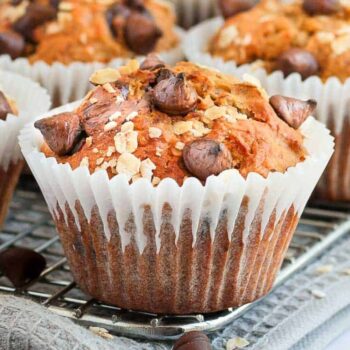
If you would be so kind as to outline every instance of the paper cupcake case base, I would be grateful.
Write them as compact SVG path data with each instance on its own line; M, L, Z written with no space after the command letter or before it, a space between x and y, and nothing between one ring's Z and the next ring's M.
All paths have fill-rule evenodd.
M257 228L250 231L249 238L245 243L243 237L245 216L248 209L248 197L243 202L238 214L235 227L229 241L226 227L227 215L223 213L216 229L214 241L212 243L207 220L203 219L199 224L196 243L193 240L191 214L187 213L183 216L179 238L176 245L176 235L171 224L171 210L168 204L164 206L160 235L161 243L159 253L156 244L156 231L150 208L145 209L143 220L143 232L147 238L147 245L140 254L135 237L135 223L131 217L128 223L132 242L123 250L115 212L111 211L108 215L108 219L111 235L109 241L104 233L103 223L97 207L93 208L90 222L85 216L83 210L78 201L76 205L81 229L77 227L74 216L68 205L65 209L68 223L59 207L56 212L55 220L71 269L76 281L85 292L98 299L124 308L159 313L179 314L212 312L248 303L266 294L271 288L298 220L298 216L292 207L276 223L274 214L271 216L262 239L260 230L262 215L255 215L254 224Z
M115 59L107 64L97 63L87 63L75 62L68 65L64 65L57 62L49 65L41 60L32 64L25 58L20 58L13 60L7 55L0 55L0 69L17 73L30 78L39 83L48 90L53 102L53 106L59 106L83 98L91 86L89 80L92 73L99 69L107 66L117 68L127 63L131 58L123 58ZM179 37L179 43L177 47L173 48L166 52L160 52L159 57L167 63L172 65L184 58L182 47L182 39L185 35L183 29L177 28L176 31ZM135 57L140 61L144 60L144 56Z
M149 181L142 179L130 185L124 175L118 175L109 180L106 172L102 170L91 175L86 167L80 167L74 170L67 164L58 164L54 158L47 158L40 150L43 140L39 131L30 124L22 130L20 137L21 149L44 195L55 222L74 277L83 290L94 297L121 307L150 312L179 314L197 312L210 312L247 303L266 294L272 286L297 223L306 203L333 151L333 139L323 125L309 117L301 129L305 137L305 146L309 153L306 160L288 169L284 174L271 172L266 179L252 172L245 180L237 170L230 170L209 178L204 187L196 178L188 178L181 187L173 179L163 179L157 187L153 187ZM47 115L74 110L76 103L50 111Z
M14 190L16 186L21 172L24 164L24 160L19 160L15 163L11 163L6 170L0 167L0 229L4 222Z
M285 79L282 72L274 72L270 74L263 69L256 69L254 65L248 64L237 67L234 61L225 61L218 57L212 57L208 51L208 42L223 24L223 18L215 18L200 24L189 31L184 43L185 56L191 61L210 67L218 69L222 72L243 78L246 73L257 77L270 96L277 94L303 99L314 99L319 103L314 117L324 123L335 137L335 153L316 189L315 196L324 199L350 201L350 112L350 78L343 83L334 77L324 82L315 76L302 81L301 76L296 73L292 74Z

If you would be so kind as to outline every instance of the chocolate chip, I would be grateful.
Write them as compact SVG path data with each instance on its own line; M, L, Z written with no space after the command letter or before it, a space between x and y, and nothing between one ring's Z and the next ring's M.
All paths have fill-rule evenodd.
M145 55L152 51L155 47L159 39L163 34L155 22L152 16L144 13L133 11L129 16L126 21L125 28L125 41L127 45L131 50L137 54Z
M27 7L25 14L18 19L13 25L13 29L20 34L29 41L33 41L33 30L37 27L43 24L48 21L53 20L56 16L56 10L51 6L47 6L36 3L30 3Z
M160 60L158 56L154 54L149 54L143 62L141 63L140 68L142 70L156 70L160 68L165 67L165 63L164 62Z
M6 120L7 116L9 113L13 113L13 111L4 93L0 91L0 120Z
M208 338L204 333L196 331L192 331L192 332L185 333L183 336L178 339L174 345L172 350L211 350L212 348L210 342Z
M21 287L39 276L46 267L46 261L44 257L40 254L32 250L24 248L16 248L18 247L8 249L0 253L0 269L5 276L9 279L16 288Z
M302 124L314 111L316 109L317 103L315 100L302 101L294 98L286 97L279 95L275 95L270 98L270 103L277 115L289 125L295 129L298 129Z
M300 74L304 80L305 79L313 75L317 74L319 69L319 65L314 55L308 51L301 49L297 48L293 48L283 52L277 61L277 69L282 71L286 77L287 76L292 73L296 72Z
M12 59L15 59L19 57L23 52L25 48L25 42L22 36L19 34L13 31L3 31L5 32L0 32L0 54L6 54L10 55Z
M183 159L186 167L189 172L204 182L210 175L218 175L223 171L232 168L232 157L230 152L225 145L216 141L207 139L200 139L185 145L183 152Z
M228 18L233 16L237 14L238 13L243 12L249 10L256 5L257 1L258 0L219 0L219 6L222 14L224 18Z
M332 14L340 10L341 6L340 5L340 1L338 0L304 0L303 3L303 8L308 14L313 15L327 15Z
M115 3L108 8L105 15L106 17L107 23L108 23L113 35L116 37L118 37L120 33L124 30L126 20L130 14L131 12L130 8L122 4L116 3Z
M157 73L156 78L156 82L158 83L163 80L168 79L172 77L175 77L175 74L170 70L166 68L161 68Z
M181 73L176 76L171 76L170 78L161 80L155 87L152 94L154 103L157 108L161 111L170 115L185 115L192 111L196 108L198 100L198 96L195 88L188 84L185 78L184 74Z
M80 141L82 134L82 130L80 125L79 116L72 112L65 112L57 115L39 120L35 122L34 126L41 131L47 144L53 152L60 156L66 155L70 153L76 144Z

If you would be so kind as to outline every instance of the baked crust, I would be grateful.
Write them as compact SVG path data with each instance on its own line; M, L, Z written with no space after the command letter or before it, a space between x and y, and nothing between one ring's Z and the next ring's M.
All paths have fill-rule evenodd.
M45 143L42 149L47 157L54 156L59 163L69 163L73 169L83 165L88 166L91 173L104 168L111 178L117 174L121 152L118 147L119 137L125 137L137 145L128 151L140 161L152 166L151 179L173 178L181 185L186 177L192 176L186 169L182 157L183 147L195 140L202 139L214 140L226 146L233 158L233 166L245 177L252 171L266 177L269 172L283 172L305 159L306 152L303 146L303 138L300 131L291 127L278 117L269 102L269 98L260 87L248 82L243 82L210 69L184 62L178 63L174 68L166 67L174 74L184 73L187 84L194 88L198 96L197 108L183 116L171 115L162 112L153 105L150 93L159 71L138 69L138 64L132 60L128 66L120 68L121 75L117 82L100 85L91 91L75 111L88 134L80 150L64 156L58 156ZM131 174L133 182L142 177L149 177L149 173L145 176L142 171ZM127 125L132 126L132 131L123 135L122 129ZM121 97L127 88L128 95L125 101Z

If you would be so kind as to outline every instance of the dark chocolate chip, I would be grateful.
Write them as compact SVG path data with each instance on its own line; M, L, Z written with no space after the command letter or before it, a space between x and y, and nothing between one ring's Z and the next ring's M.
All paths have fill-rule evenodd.
M223 171L232 168L232 157L230 152L225 145L216 141L207 139L200 139L185 145L183 152L183 158L185 166L190 173L204 182L210 175L218 175Z
M108 23L112 33L115 37L118 37L120 33L122 33L124 29L126 20L130 14L131 12L130 8L129 8L122 4L116 3L115 3L108 8L105 14L107 22Z
M153 91L153 101L156 107L161 111L170 115L185 115L192 111L196 108L198 100L198 96L195 88L188 84L185 78L184 74L181 73L176 76L171 76L170 78L161 80L155 87Z
M158 56L154 54L149 54L143 62L141 63L140 68L140 69L145 70L156 70L165 67L165 63L164 62L160 60Z
M35 127L40 130L43 135L46 142L52 151L61 156L69 154L73 149L76 144L81 140L82 134L82 129L80 125L79 116L72 112L66 112L57 115L39 120L34 123Z
M329 15L335 13L341 9L340 2L339 0L304 0L303 3L303 8L308 14L313 15Z
M29 282L40 276L40 275L46 266L46 261L44 257L40 254L32 250L24 248L19 248L15 247L6 250L0 253L0 269L5 276L9 279L16 288L22 287Z
M15 59L22 55L23 52L25 48L25 42L23 37L19 34L13 31L8 31L0 32L0 54L6 54L10 55L12 59Z
M297 48L293 48L283 52L277 61L277 69L282 71L286 77L287 76L292 73L296 72L300 74L304 80L305 79L313 75L316 75L319 69L319 65L314 55L308 51L301 49Z
M303 101L298 99L283 96L279 95L275 95L270 98L270 103L277 115L289 125L295 129L298 129L307 118L313 113L317 106L317 102L314 100Z
M25 14L18 19L13 25L13 29L20 34L29 41L33 41L33 30L37 27L43 24L48 21L53 20L56 16L56 10L51 6L47 6L36 3L30 3L27 7Z
M125 28L125 41L130 50L131 50L137 54L145 55L153 51L159 39L162 35L162 32L155 22L153 17L147 14L138 12L137 11L133 11L128 17L126 21Z
M0 91L0 120L6 120L7 116L9 113L13 113L13 111L4 93Z
M177 340L173 347L173 350L212 350L211 343L210 345L210 341L208 338L204 333L196 331L192 331L192 332L185 333L184 335Z
M258 1L256 0L219 0L219 6L221 10L221 12L224 18L228 18L233 16L241 12L247 11L254 7Z

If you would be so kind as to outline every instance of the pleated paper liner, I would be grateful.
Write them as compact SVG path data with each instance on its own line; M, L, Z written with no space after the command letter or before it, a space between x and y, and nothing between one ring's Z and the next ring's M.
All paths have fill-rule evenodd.
M279 94L304 99L314 99L318 101L318 105L315 115L316 119L326 124L335 138L335 152L332 159L316 189L315 196L324 199L350 201L350 105L350 78L343 83L334 77L323 83L319 77L314 76L303 81L298 73L292 74L285 79L281 71L270 74L263 69L256 69L254 64L248 64L237 67L234 61L224 61L220 58L211 56L207 49L209 41L223 24L223 19L217 18L207 21L193 28L188 34L184 43L184 48L186 56L189 60L206 66L218 69L225 73L237 76L241 78L247 73L258 78L269 95Z
M42 61L39 61L32 64L25 58L18 58L13 61L9 55L0 55L0 69L17 73L30 78L35 81L39 82L43 87L47 89L52 99L54 106L59 106L83 98L91 86L89 83L89 78L96 70L107 66L117 68L126 64L131 58L117 58L106 64L96 62L90 63L76 62L66 65L57 62L50 65ZM178 46L165 52L159 53L159 57L165 62L172 65L184 58L182 47L182 41L185 34L180 28L175 28L179 38L179 42ZM135 57L140 61L144 60L144 56Z
M171 178L163 179L156 188L144 178L130 185L124 175L117 175L110 180L104 170L90 174L87 167L80 167L73 171L68 164L58 164L54 158L47 158L40 150L43 140L39 131L30 124L21 131L20 142L23 153L44 195L55 222L75 280L85 292L96 298L123 308L161 313L182 314L198 312L211 312L248 303L266 294L271 288L304 207L333 152L333 140L328 130L320 123L309 117L300 130L305 136L305 146L309 154L306 160L289 169L284 173L270 173L266 179L253 172L245 179L235 170L228 170L217 176L209 177L204 187L196 178L188 178L181 187ZM50 114L73 110L80 102L52 110Z
M34 116L41 114L49 110L51 103L47 92L36 83L28 79L12 73L0 71L0 82L1 90L15 101L19 112L17 116L9 114L6 120L0 120L0 228L4 220L11 198L23 166L23 162L20 149L18 143L18 135L20 130L24 125L32 120Z

